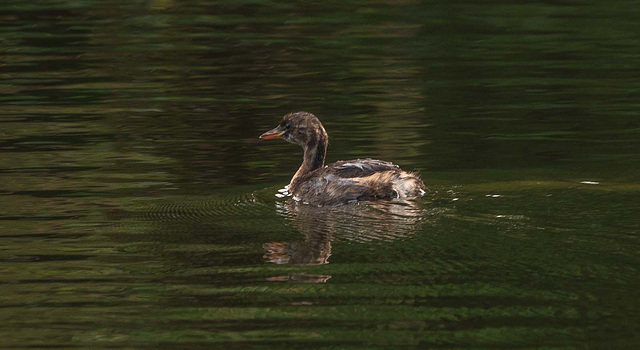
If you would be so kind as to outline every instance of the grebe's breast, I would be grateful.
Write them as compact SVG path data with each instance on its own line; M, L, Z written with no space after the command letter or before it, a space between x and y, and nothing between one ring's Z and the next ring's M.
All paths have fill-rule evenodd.
M382 199L390 200L396 198L404 199L422 196L426 187L416 174L403 171L395 164L384 161L372 159L356 159L354 160L340 161L315 170L295 179L291 185L290 191L294 196L307 203L319 205L326 205L345 204L360 201Z

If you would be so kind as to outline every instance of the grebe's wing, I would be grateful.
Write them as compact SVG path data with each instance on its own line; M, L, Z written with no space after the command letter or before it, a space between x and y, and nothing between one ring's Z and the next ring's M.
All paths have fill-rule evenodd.
M380 172L399 170L399 166L389 162L367 158L368 159L359 159L343 161L339 161L328 166L327 165L327 170L334 175L343 178L350 178L367 177Z

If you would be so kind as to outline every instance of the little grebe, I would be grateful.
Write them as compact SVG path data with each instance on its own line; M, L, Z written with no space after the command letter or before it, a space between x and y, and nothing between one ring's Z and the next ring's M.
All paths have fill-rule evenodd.
M318 205L328 205L352 203L357 201L383 199L390 200L396 198L405 199L422 196L426 187L417 174L403 171L395 164L379 160L369 159L358 159L338 162L325 166L324 162L328 143L328 135L318 118L313 114L306 112L297 112L285 115L282 121L277 127L262 134L259 138L264 139L276 139L280 138L292 143L300 145L304 150L304 158L302 164L289 183L288 192L299 199L305 202Z

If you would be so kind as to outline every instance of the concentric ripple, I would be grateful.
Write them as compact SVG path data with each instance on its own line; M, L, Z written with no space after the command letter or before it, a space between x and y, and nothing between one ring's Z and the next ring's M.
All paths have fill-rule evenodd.
M259 192L225 196L190 196L186 197L180 196L138 200L130 202L129 207L118 216L123 219L127 218L159 222L190 222L207 220L219 218L248 217L254 217L269 207L270 203L264 196L261 197Z

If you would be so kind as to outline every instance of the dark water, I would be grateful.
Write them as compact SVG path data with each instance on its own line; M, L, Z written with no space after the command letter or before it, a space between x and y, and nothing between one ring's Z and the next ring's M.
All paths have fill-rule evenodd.
M341 349L440 348L633 348L640 342L640 214L640 8L636 1L569 1L361 2L171 1L49 1L2 2L0 17L0 346L15 348L118 348ZM305 109L320 116L331 137L328 161L368 156L393 161L408 170L419 170L431 192L412 206L378 204L316 209L273 196L287 182L300 163L301 150L283 142L260 142L256 136L277 124L283 113Z

